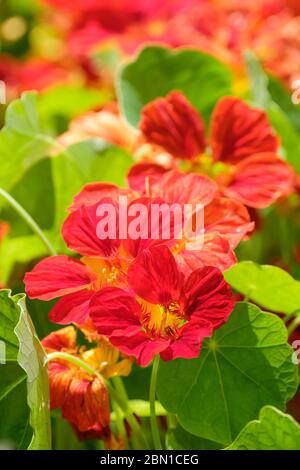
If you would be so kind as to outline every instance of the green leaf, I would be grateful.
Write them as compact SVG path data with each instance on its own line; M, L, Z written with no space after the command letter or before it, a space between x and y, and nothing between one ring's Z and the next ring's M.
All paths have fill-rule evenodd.
M26 398L27 391L26 386L26 375L16 362L9 362L5 365L0 365L1 374L0 379L0 447L3 446L14 449L27 449L32 437L32 431L29 422L29 411Z
M26 375L17 362L17 358L19 347L18 340L14 332L14 329L19 320L20 313L13 300L8 297L8 291L0 291L0 348L1 348L0 361L0 440L15 448L26 448L29 443L27 432L29 420L29 413L26 400Z
M67 209L71 204L74 196L82 189L83 185L87 183L100 181L111 182L119 185L124 186L127 172L132 163L132 159L125 150L111 145L101 140L92 139L71 146L62 154L52 158L53 170L53 177L56 201L56 221L55 226L58 230L67 215Z
M51 160L48 158L40 161L29 169L18 182L10 191L11 196L22 205L22 206L33 218L38 225L43 229L49 229L53 226L54 212L54 195L51 170ZM0 214L1 219L7 221L10 225L10 231L9 235L12 237L32 234L32 231L16 211L11 207L7 205L3 209Z
M149 399L149 391L151 375L151 367L143 368L139 367L133 362L132 371L127 377L123 377L123 382L126 388L128 394L131 399L141 399L145 400L145 401Z
M48 379L46 357L37 337L31 321L26 309L24 293L12 296L9 290L1 290L0 295L0 336L1 344L5 351L5 363L0 365L2 369L0 377L0 439L11 441L16 448L24 448L25 442L31 450L51 448L51 439Z
M248 51L245 54L245 56L247 69L250 81L250 87L253 101L253 105L265 109L269 106L271 99L268 89L268 77L265 73L260 63L252 52Z
M36 93L24 93L21 98L12 102L8 107L6 113L5 124L0 133L0 162L1 166L0 181L0 186L7 190L17 183L25 172L39 160L46 155L49 145L49 136L45 135L40 126L37 111Z
M118 48L112 45L109 45L105 47L101 46L98 50L95 50L92 54L91 59L94 67L97 71L103 75L108 75L108 77L113 77L118 69L119 65L122 60L121 52Z
M296 280L285 271L276 266L266 265L261 265L248 261L244 261L235 265L223 274L225 279L234 289L262 307L271 311L280 313L291 314L297 312L300 308L300 282Z
M112 93L108 90L99 90L85 87L81 85L58 85L47 90L38 96L38 111L42 123L53 128L54 124L61 124L62 128L59 126L55 126L59 132L65 131L69 120L93 108L101 106L112 99Z
M172 90L181 90L203 116L207 119L218 99L223 96L231 94L232 77L227 67L207 54L192 50L186 50L176 51L156 46L143 49L135 61L125 66L118 77L118 92L122 111L126 118L132 125L137 126L140 118L140 112L144 105L159 96L164 96Z
M28 235L24 236L10 238L10 237L5 238L0 245L0 265L1 281L8 285L16 285L23 277L25 273L25 268L29 263L31 261L48 255L47 249L37 235ZM48 238L52 233L45 232L45 234Z
M300 450L300 425L289 415L285 414L273 407L269 406L265 406L260 412L259 416L259 420L255 420L248 423L235 440L226 450Z
M282 83L278 78L273 76L269 76L268 90L273 100L283 111L293 125L296 130L300 133L300 107L296 105L292 102L291 95L291 90Z
M27 400L30 410L30 424L33 430L33 437L29 447L30 450L42 450L51 449L51 439L50 416L49 410L50 406L48 377L47 358L36 334L31 320L27 312L24 295L20 295L17 304L21 312L19 321L15 329L15 333L19 341L19 345L18 362L27 374Z
M281 138L281 144L286 161L292 165L296 172L300 172L300 139L299 135L289 120L287 116L279 107L276 103L271 103L268 109L268 115L272 126Z
M286 401L292 397L297 387L297 369L291 360L293 351L287 343L287 331L282 321L275 315L262 312L253 305L239 302L226 324L214 333L213 337L204 341L200 357L192 360L177 359L171 362L160 362L157 391L159 399L166 410L177 415L179 422L184 429L197 436L225 445L229 445L245 425L251 420L256 418L262 406L270 404L284 410Z
M167 434L166 439L166 445L168 450L215 450L220 449L220 444L215 442L200 438L189 433L179 425L174 429L170 429Z
M283 89L281 89L281 94L279 99L278 86L275 94L274 88L274 81L270 81L270 79L253 53L247 53L246 58L247 68L251 86L252 104L256 106L260 107L266 111L272 126L277 133L281 138L281 151L286 161L292 165L297 172L300 172L300 161L299 157L300 151L300 138L294 125L295 121L299 122L300 110L294 105L294 111L291 115L292 103L289 97L289 105L287 105L288 97L283 95ZM280 105L284 107L281 109ZM272 98L276 100L274 102Z

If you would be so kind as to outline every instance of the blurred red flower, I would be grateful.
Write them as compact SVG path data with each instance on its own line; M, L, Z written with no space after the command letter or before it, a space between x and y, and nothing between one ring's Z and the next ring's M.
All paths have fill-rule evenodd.
M191 171L207 172L216 179L223 194L239 200L250 207L259 208L267 207L281 197L290 193L294 187L295 177L294 171L277 154L279 147L279 141L269 123L265 112L251 107L238 98L225 97L218 102L212 115L210 135L210 144L211 156L204 154L205 140L203 121L189 102L178 92L172 92L165 98L159 98L146 105L143 111L140 126L145 138L152 144L160 145L166 152L170 153L176 158L191 159ZM185 112L181 114L176 112L176 108L184 103Z

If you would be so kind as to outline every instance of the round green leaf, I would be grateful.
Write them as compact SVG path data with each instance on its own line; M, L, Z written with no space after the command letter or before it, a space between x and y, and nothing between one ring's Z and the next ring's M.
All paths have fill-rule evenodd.
M143 49L137 59L123 68L118 79L118 92L122 110L126 118L132 125L137 126L140 118L140 112L144 105L159 96L164 96L172 90L181 90L203 116L207 118L216 102L222 96L232 94L231 88L232 82L230 71L226 66L207 54L192 50L182 50L176 51L156 46Z
M297 370L291 359L293 351L287 343L287 333L283 322L275 315L262 312L254 304L238 303L228 322L214 334L212 338L205 341L199 358L192 360L177 359L171 362L160 362L157 393L162 404L169 412L177 414L179 422L187 431L200 437L226 445L230 444L242 428L251 420L256 418L262 406L270 404L284 410L286 401L292 397L297 388Z
M7 109L5 117L5 126L1 129L0 136L0 162L1 166L0 181L0 186L7 190L19 181L25 172L27 170L42 158L46 156L51 140L44 132L40 124L37 108L37 98L35 93L31 92L27 92L22 94L21 98L10 103Z
M244 261L235 265L224 273L225 278L230 285L237 291L261 306L262 307L274 312L290 314L294 313L300 309L300 282L295 280L290 274L276 266L266 265L261 265L248 261Z
M71 204L74 196L81 190L84 185L88 183L101 181L114 183L124 187L127 173L132 163L132 158L125 150L105 142L99 139L90 139L72 145L63 153L52 158L53 181L55 193L56 209L55 232L59 234L61 225L67 214L67 209Z

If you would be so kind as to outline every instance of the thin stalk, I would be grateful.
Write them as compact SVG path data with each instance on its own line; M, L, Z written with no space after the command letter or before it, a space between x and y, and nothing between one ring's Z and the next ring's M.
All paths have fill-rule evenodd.
M298 316L288 325L287 329L289 337L300 325L300 316Z
M122 398L125 403L129 403L129 400L127 392L121 377L120 376L116 376L111 379L114 386L117 391ZM149 448L149 444L147 441L146 437L140 427L140 444L143 447ZM136 420L131 410L130 411L134 419L135 422ZM130 410L130 406L129 404L129 408Z
M122 415L121 415L119 406L112 400L112 406L115 416L116 425L118 430L118 433L121 434L126 449L130 449L127 437L126 429L124 423Z
M15 210L32 230L40 239L43 243L51 255L55 255L57 254L50 242L46 237L41 229L31 216L28 213L11 195L4 190L5 189L0 188L0 194Z
M151 428L154 446L156 450L162 450L162 446L158 427L155 407L156 389L157 375L159 364L160 356L156 355L153 362L151 378L150 387L149 399L150 405L150 418Z
M133 432L137 435L141 449L149 449L148 443L142 431L138 422L133 414L127 401L126 402L123 398L108 381L107 386L111 397L121 408Z
M285 324L286 324L293 318L294 314L294 313L290 314L286 314L283 318L284 319L282 319Z
M123 398L124 400L128 401L128 397L126 389L120 376L116 376L111 379L114 386L118 392Z
M85 371L89 374L91 375L95 375L99 376L99 375L96 370L83 361L79 358L68 353L62 352L52 352L54 353L49 353L47 356L48 362L49 362L53 360L60 359L68 361L74 364Z

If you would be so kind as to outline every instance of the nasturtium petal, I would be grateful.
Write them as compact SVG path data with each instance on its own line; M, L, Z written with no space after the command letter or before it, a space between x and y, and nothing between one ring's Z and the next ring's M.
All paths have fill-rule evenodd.
M227 281L235 290L262 307L271 311L280 313L291 314L300 311L300 282L296 280L288 273L279 267L268 265L262 265L249 261L242 261L232 267L223 274Z
M239 434L232 444L224 450L300 450L300 426L290 415L282 413L281 411L271 406L266 406L260 411L259 418L260 419L249 422Z
M295 393L297 385L297 367L291 362L292 350L287 343L287 331L281 319L275 315L263 312L256 306L245 303L238 303L227 323L216 332L211 339L205 341L199 358L189 361L181 359L166 363L160 362L157 391L159 400L168 411L177 415L179 422L184 429L197 436L220 443L224 446L229 445L245 425L251 420L256 418L262 406L269 404L284 410L285 404Z

